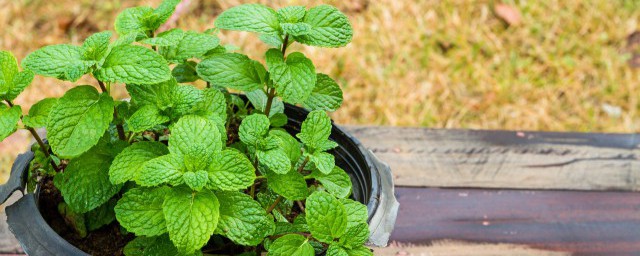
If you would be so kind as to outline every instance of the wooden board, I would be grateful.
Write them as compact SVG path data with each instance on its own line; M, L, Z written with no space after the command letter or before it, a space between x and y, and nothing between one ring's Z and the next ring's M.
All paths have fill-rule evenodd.
M460 187L493 188L597 190L625 190L636 191L640 190L640 136L633 134L606 134L502 131L454 130L443 130L419 128L379 127L368 127L346 126L345 129L350 132L379 157L390 165L394 175L396 185L423 187Z

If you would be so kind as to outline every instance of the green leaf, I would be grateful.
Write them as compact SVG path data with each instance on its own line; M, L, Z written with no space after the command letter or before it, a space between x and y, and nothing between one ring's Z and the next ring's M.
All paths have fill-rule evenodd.
M46 98L41 100L32 106L29 111L28 115L23 117L23 122L25 126L33 128L40 128L45 126L50 113L54 106L57 104L58 100L57 98Z
M270 245L269 250L269 256L288 256L292 255L309 256L314 256L315 254L314 248L308 243L308 239L302 235L294 234L289 234L281 237L277 239Z
M351 227L357 225L361 223L367 223L368 217L368 211L366 205L356 201L346 198L344 198L339 200L343 205L347 214L347 227Z
M101 94L94 88L88 85L75 87L68 91L58 101L51 111L47 123L48 139L54 153L62 158L73 158L85 152L95 145L104 134L113 118L114 101L107 93Z
M347 253L350 256L372 256L374 255L371 250L363 245L361 245L351 249L345 248L344 249Z
M162 110L169 108L173 102L172 96L178 85L175 79L171 79L157 84L149 85L139 85L127 84L126 87L127 90L131 96L131 100L135 105L140 106L152 105Z
M3 104L0 104L0 141L4 140L4 139L12 134L16 131L18 126L18 122L22 114L21 106L14 106L10 108Z
M172 119L177 119L183 116L191 113L195 105L203 101L203 93L204 92L193 86L187 85L177 85L171 93L171 102L170 115Z
M305 102L308 99L316 82L316 77L315 68L311 60L307 58L301 52L295 52L288 55L286 61L280 51L276 49L270 49L266 54L266 61L270 74L270 78L275 84L278 95L282 97L284 101L292 104Z
M330 117L323 111L317 110L309 113L306 119L302 122L301 132L296 135L304 144L313 149L319 148L330 136L332 127Z
M260 163L264 165L270 170L278 174L285 174L290 171L292 166L291 161L287 156L286 152L281 148L273 148L275 149L263 150L257 150L257 156ZM277 145L281 145L280 141Z
M213 49L219 45L220 41L215 35L213 35L191 31L187 31L178 41L178 43L172 46L161 47L159 52L163 56L170 62L175 63L181 63L190 58L202 58L208 51Z
M286 6L288 7L284 7L277 10L278 19L280 23L296 23L302 21L304 17L306 14L306 7L302 6Z
M166 195L172 190L167 187L160 187L158 188L133 188L126 192L118 201L114 209L118 223L128 231L134 233L138 236L156 236L167 232L166 224L163 209L163 205Z
M172 71L172 74L175 79L180 83L185 83L197 81L200 78L197 73L196 68L197 63L192 61L188 61L184 63L177 64Z
M146 36L147 31L152 30L147 24L146 19L154 12L153 8L145 6L138 7L128 8L121 12L116 18L115 25L115 29L117 33L121 36L131 34L135 34L137 38L137 36Z
M335 161L334 156L328 153L324 152L319 152L317 151L310 155L309 154L310 160L311 162L315 164L316 168L321 172L325 174L327 174L331 173L335 166Z
M283 39L280 35L274 34L260 34L259 37L260 40L266 44L270 46L277 47L281 47L283 43Z
M288 120L288 118L285 114L281 113L276 113L270 117L270 122L272 127L282 127L287 124Z
M369 226L365 223L359 223L359 224L347 228L345 233L340 239L340 243L344 246L348 248L356 248L363 245L367 241L369 237Z
M56 174L54 180L54 184L60 191L66 203L75 211L81 213L87 212L105 203L120 190L120 186L112 184L109 180L108 171L112 161L117 153L121 150L119 146L114 148L114 145L104 145L100 144L78 157L71 160L66 168L64 172Z
M171 154L154 158L141 165L139 170L139 174L135 179L136 183L142 186L155 186L167 183L175 186L183 183L182 175L186 168L182 160Z
M168 150L166 146L159 142L152 142L142 141L134 144L126 148L119 154L115 158L109 169L109 175L110 181L114 184L119 184L134 180L137 178L143 165L149 161L160 156L168 154Z
M203 170L212 160L215 153L221 151L223 147L219 132L216 124L203 117L189 115L182 118L171 128L171 137L169 140L169 151L179 157L183 159L187 170L194 171Z
M311 25L310 25L306 23L281 23L281 26L284 32L289 35L296 36L301 36L310 33L311 29L312 29Z
M308 10L303 20L303 22L311 25L311 30L305 35L295 37L295 40L301 43L313 46L328 47L339 47L344 46L350 42L352 38L353 32L351 25L347 17L335 7L328 5L320 5Z
M23 92L26 87L30 85L34 78L34 74L32 71L28 70L24 70L24 71L18 73L14 78L11 86L6 94L5 99L10 100L14 100L19 94Z
M268 133L270 124L269 120L265 115L261 114L253 114L244 118L241 123L239 127L239 136L241 141L246 144L251 146L256 147L262 138Z
M277 13L272 9L260 4L243 4L226 10L216 18L215 23L215 27L222 29L255 32L265 34L277 34L279 30L279 23Z
M206 190L199 192L194 192L190 189L182 187L172 188L172 192L168 194L163 205L163 209L170 238L179 251L185 253L191 253L199 249L206 244L210 237L214 232L218 224L220 204L215 194L210 191Z
M137 133L150 129L156 126L170 121L170 118L162 114L159 109L154 106L148 105L142 107L132 114L130 118L127 120L127 124L130 130Z
M15 57L11 52L7 51L0 51L0 89L1 87L0 93L6 93L11 86L15 76L19 73L17 61Z
M169 239L168 235L164 235L160 236L148 237L140 236L131 241L124 247L123 251L126 256L147 256L170 255L179 255L177 248L173 244Z
M184 36L184 32L180 29L172 29L158 34L156 37L144 39L140 41L142 43L151 45L156 46L173 46L177 45Z
M345 233L347 225L347 217L344 206L336 199L331 195L325 192L317 191L309 196L306 201L306 219L313 237L322 242L329 243L335 239L340 237Z
M66 45L52 45L41 48L31 53L23 60L22 65L25 69L31 70L37 74L44 76L57 78L63 80L75 82L83 75L89 72L91 67L95 65L95 61L87 60L83 60L83 50L80 46Z
M163 0L161 4L153 11L153 19L151 23L153 30L157 29L162 25L167 22L174 12L176 8L176 6L182 1L180 0Z
M300 173L293 171L284 174L280 174L269 172L267 174L267 184L273 191L287 199L292 200L302 200L306 198L308 194L307 184L304 178Z
M123 46L114 47L105 60L102 66L94 72L94 76L99 80L105 82L117 82L137 84L156 84L167 80L171 78L171 72L166 61L159 55L150 49L141 46L131 45L121 45Z
M111 199L106 203L86 213L85 214L85 220L86 226L89 231L93 231L98 229L105 225L108 225L116 219L115 216L114 208L116 204L116 199Z
M275 227L273 222L259 203L254 200L249 196L243 193L234 191L216 193L220 203L220 216L216 233L222 234L237 244L250 246L254 246L260 244L264 238L272 233Z
M329 256L350 256L345 249L346 248L343 248L337 244L331 243L333 244L330 244L326 252L326 255Z
M87 230L85 216L84 214L76 212L67 205L69 204L62 202L58 204L58 211L66 224L74 230L79 237L83 238L87 236Z
M311 176L320 182L329 193L338 198L344 198L348 197L351 193L352 185L351 180L347 173L336 165L333 169L330 173L326 174L318 171L314 171ZM366 223L366 217L365 220Z
M254 107L264 113L267 103L268 98L266 93L261 89L245 93L247 97ZM272 101L271 109L269 113L269 118L279 113L284 113L284 103L278 97L274 97Z
M83 59L88 60L93 60L98 62L105 58L109 51L109 45L112 34L112 32L108 31L96 33L86 39L82 47Z
M245 55L234 53L226 53L213 56L200 62L196 68L198 75L204 80L213 84L226 87L237 90L246 91L253 91L259 89L263 86L263 82L261 79L260 74L256 68L255 62Z
M270 189L266 189L257 193L256 198L257 200L265 210L275 203L279 195ZM283 215L287 215L291 214L292 209L293 205L293 201L286 199L281 199L280 201L272 211L272 212L277 211Z
M244 189L252 185L256 177L255 174L255 170L247 157L243 154L235 150L223 150L214 157L208 168L209 185L212 189L228 191Z
M319 73L317 75L317 81L315 86L310 96L303 104L304 107L310 110L315 110L336 111L341 105L343 101L343 93L338 84L331 78L327 75Z
M192 172L186 172L183 174L183 178L185 182L185 184L195 191L199 191L203 188L204 188L208 181L208 174L207 172L203 170L198 170L200 171Z
M209 118L213 117L217 117L222 120L226 120L227 116L227 105L225 97L223 93L216 89L212 88L208 88L203 90L202 89L203 99L194 106L195 112L194 114L205 117ZM226 133L225 131L224 137L226 137Z
M284 130L274 129L269 132L269 134L275 136L279 137L282 142L281 146L284 152L286 153L287 157L291 162L291 164L296 164L301 155L301 146L299 142L292 136Z

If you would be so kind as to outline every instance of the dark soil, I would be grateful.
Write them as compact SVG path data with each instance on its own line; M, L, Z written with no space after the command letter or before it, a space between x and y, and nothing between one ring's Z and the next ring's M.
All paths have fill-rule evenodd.
M58 212L57 207L63 200L59 190L53 184L51 178L47 178L40 182L39 207L41 213L49 225L63 238L76 247L89 254L99 256L118 256L123 255L123 248L128 242L135 238L133 234L122 235L119 225L116 221L97 230L89 232L85 238L80 238L73 228L68 226L63 218Z

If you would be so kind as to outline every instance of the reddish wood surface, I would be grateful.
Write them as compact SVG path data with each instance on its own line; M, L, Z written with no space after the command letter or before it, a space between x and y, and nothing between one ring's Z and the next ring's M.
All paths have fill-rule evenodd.
M640 193L632 192L598 192L576 191L522 190L454 189L396 187L396 191L400 205L396 227L391 237L392 241L416 244L429 244L432 240L451 239L483 243L505 243L529 245L534 248L557 251L573 252L583 254L599 254L612 255L625 254L640 255Z

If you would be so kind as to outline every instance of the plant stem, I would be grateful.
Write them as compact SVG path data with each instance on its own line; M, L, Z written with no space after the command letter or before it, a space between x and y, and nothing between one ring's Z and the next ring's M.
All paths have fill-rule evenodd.
M283 196L279 195L277 199L274 202L267 210L267 214L271 213L273 210L277 205L283 198Z
M305 212L305 208L303 204L302 205L302 201L296 201L297 204L300 209L304 214Z
M297 171L300 173L305 170L304 169L304 168L308 163L310 159L308 155L300 166Z
M49 152L47 147L44 142L41 138L37 133L34 128L25 126L25 127L31 134L35 139L39 145L41 150L45 155L47 158L51 158L51 156ZM60 170L58 165L52 160L54 159L50 159L50 163L54 170L58 171ZM5 100L9 107L13 107L15 105L9 100ZM23 116L21 115L20 119L22 120Z
M125 134L124 129L122 124L118 123L118 117L117 110L114 106L113 118L116 123L116 127L119 139L125 141L127 141L127 138ZM103 93L105 93L109 94L109 92L102 81L96 79Z
M274 97L276 96L276 93L275 88L268 88L267 91L267 101L264 113L268 118L270 112ZM290 36L286 35L283 41L283 44L281 50L282 53L284 58L286 59L286 50L288 45L289 37Z

